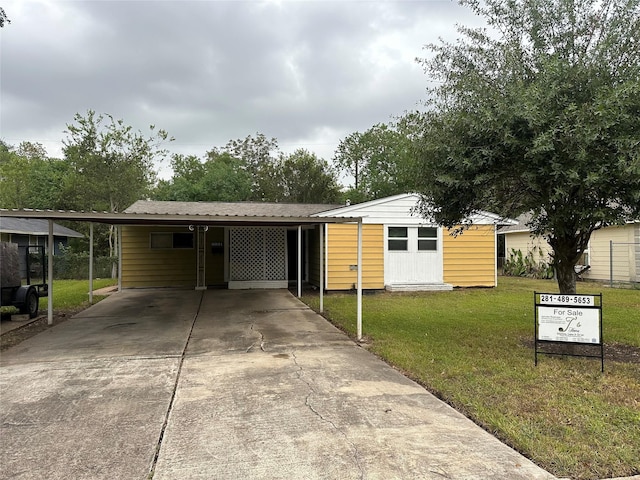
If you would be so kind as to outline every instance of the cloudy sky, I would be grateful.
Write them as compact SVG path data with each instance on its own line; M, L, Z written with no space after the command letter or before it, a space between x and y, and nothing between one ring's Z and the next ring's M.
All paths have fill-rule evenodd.
M0 30L0 138L14 146L23 141L41 142L51 156L60 156L64 130L76 113L108 113L145 132L151 123L168 131L176 140L167 146L173 152L203 156L208 149L259 132L276 139L285 153L302 147L329 161L342 138L419 107L429 81L414 58L426 56L423 46L440 38L456 39L455 24L480 25L471 12L449 0L281 0L122 1L4 0L0 2L11 22Z

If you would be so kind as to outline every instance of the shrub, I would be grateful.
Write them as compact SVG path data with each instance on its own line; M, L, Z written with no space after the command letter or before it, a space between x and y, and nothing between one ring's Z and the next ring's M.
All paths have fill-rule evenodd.
M547 261L545 253L538 247L534 247L525 257L520 250L511 249L508 259L504 263L503 271L504 275L526 277L540 279L549 279L553 278L554 274L553 266Z

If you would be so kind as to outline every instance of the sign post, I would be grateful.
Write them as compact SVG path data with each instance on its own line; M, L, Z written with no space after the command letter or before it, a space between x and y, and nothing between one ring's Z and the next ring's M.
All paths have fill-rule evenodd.
M593 357L601 359L601 369L604 373L604 345L602 335L602 294L586 295L568 295L534 292L535 318L534 326L535 332L535 363L537 367L538 353L553 355L563 355ZM582 350L587 350L591 347L599 347L600 355L592 355L585 353L560 353L540 350L538 346L569 344L587 346Z

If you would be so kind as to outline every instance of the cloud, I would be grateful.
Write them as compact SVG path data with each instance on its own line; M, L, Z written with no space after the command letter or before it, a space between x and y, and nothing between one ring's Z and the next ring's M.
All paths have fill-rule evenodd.
M341 138L419 106L428 82L414 58L423 55L422 46L440 37L455 38L455 23L474 22L468 11L449 1L356 1L125 1L91 1L13 0L3 6L12 23L0 31L2 46L0 65L2 102L0 136L11 145L25 140L42 142L52 155L59 155L66 124L72 122L74 114L90 110L110 114L145 132L150 123L165 129L177 140L168 147L175 152L203 155L210 148L260 132L277 139L285 152L304 147L329 160Z

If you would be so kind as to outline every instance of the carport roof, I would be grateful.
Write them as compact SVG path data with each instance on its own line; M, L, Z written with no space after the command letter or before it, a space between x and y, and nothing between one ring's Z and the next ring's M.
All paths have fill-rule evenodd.
M237 225L289 225L358 222L359 217L313 217L314 214L335 209L341 205L317 204L250 202L181 202L159 201L137 201L123 212L119 213L99 212L85 212L54 210L33 210L29 209L15 210L0 209L0 216L60 220L84 221L111 224L150 225L198 225L215 224L232 226Z

